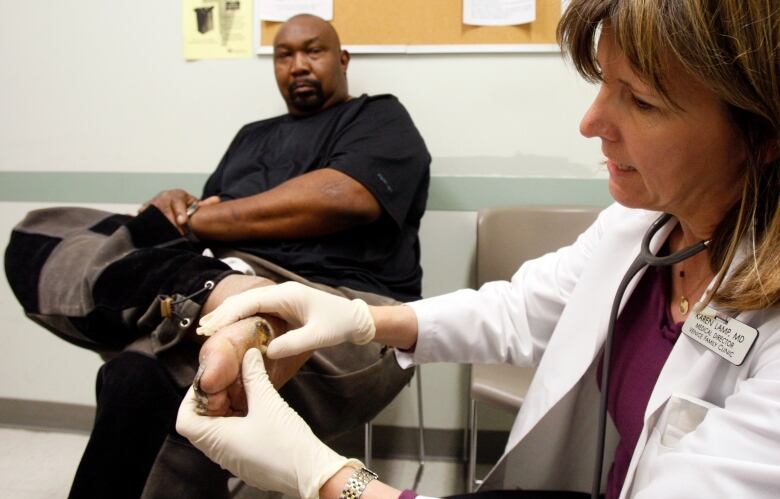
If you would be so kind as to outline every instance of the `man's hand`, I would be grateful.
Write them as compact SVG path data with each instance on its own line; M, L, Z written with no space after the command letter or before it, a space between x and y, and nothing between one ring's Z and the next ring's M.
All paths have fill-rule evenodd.
M190 388L179 410L176 426L177 431L188 439L208 457L247 483L260 489L278 491L288 495L310 499L318 497L319 490L325 482L345 466L360 467L361 463L355 460L349 460L330 449L318 439L300 416L282 399L269 381L260 352L252 347L245 355L242 368L249 413L244 417L232 417L218 418L197 415L196 410L198 403L194 390Z
M201 201L196 197L181 189L172 189L170 190L162 191L153 198L144 204L138 211L141 212L152 205L159 209L178 230L183 234L186 232L186 227L189 222L189 218L187 212L188 207L195 204L202 206L215 204L220 202L219 196L212 196Z
M267 354L269 358L276 359L316 349L348 342L359 344L366 344L374 338L376 331L375 325L367 304L363 301L358 299L351 300L317 290L296 282L286 282L282 284L249 290L227 298L223 303L214 310L201 318L198 334L209 335L221 328L244 318L263 313L275 315L286 321L292 326L299 327L272 341L268 348Z

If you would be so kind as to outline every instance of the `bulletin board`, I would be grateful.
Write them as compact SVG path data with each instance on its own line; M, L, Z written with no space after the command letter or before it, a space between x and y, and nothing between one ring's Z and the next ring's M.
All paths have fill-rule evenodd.
M404 52L411 53L482 52L543 52L559 50L555 37L556 27L561 15L561 0L536 0L536 20L529 24L509 26L473 26L463 24L462 0L334 0L334 17L332 23L338 32L343 45L353 53L384 53ZM260 21L257 53L271 53L273 39L281 23L265 21Z

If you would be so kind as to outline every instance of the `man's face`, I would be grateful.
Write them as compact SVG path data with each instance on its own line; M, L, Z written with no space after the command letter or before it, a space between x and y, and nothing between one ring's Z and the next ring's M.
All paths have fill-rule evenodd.
M338 38L332 27L321 19L311 16L296 16L283 25L274 40L274 62L276 81L290 113L297 116L306 116L314 114L348 99L348 91L346 73L349 57L347 51L341 51Z

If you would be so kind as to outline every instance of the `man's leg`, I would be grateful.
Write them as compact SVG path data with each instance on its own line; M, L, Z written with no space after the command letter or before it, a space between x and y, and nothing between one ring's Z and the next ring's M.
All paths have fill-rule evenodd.
M228 475L171 429L152 467L142 495L142 499L159 499L173 497L186 497L190 499L227 497L226 483ZM256 343L256 318L248 318L224 329L207 339L201 348L198 361L205 367L200 380L200 388L208 394L208 406L211 414L224 414L229 410L245 410L244 388L237 382L244 353ZM237 275L233 275L225 278L217 285L205 303L201 314L207 314L227 297L248 289L273 284L269 279ZM275 386L281 387L294 375L310 355L301 355L278 361L267 360L268 375ZM264 317L270 324L275 336L286 331L286 323L273 317Z
M97 411L93 430L77 471L69 495L71 499L108 497L137 499L140 495L153 462L163 441L175 422L175 416L184 392L173 383L165 369L154 359L138 352L124 352L102 366L98 374L96 383Z
M340 401L329 411L324 411L329 416L318 419L321 436L327 436L334 427L334 420L343 423L343 407L347 400L353 403L356 421L363 422L369 419L392 399L411 373L405 374L396 364L392 353L381 351L377 344L376 351L368 355L368 368L364 363L357 367L351 359L363 356L368 346L348 348L339 355L345 359L339 360L333 357L326 359L324 372L317 369L307 373L307 381L298 383L288 394L295 396L292 402L306 419L324 410L323 403L335 397ZM170 497L170 490L180 491L188 498L217 497L216 483L223 479L216 465L203 460L202 456L188 451L187 444L172 430L155 462L142 497L146 499ZM233 401L229 394L243 394L243 389L236 382L243 355L254 343L255 335L251 319L219 331L205 342L201 349L200 357L206 366L201 378L201 388L209 394L209 408L216 413L228 407L227 401ZM205 302L201 315L207 313L229 296L250 288L272 284L268 279L236 275L221 280ZM280 387L292 378L307 358L308 353L296 357L279 361L266 361L274 386ZM285 332L285 324L270 317L266 317L277 332ZM200 478L206 478L211 487L201 486ZM334 377L329 369L334 366L339 370ZM346 397L344 404L339 397Z
M410 379L414 371L401 369L392 350L375 343L364 345L345 344L318 350L310 355L304 354L291 365L285 364L286 359L275 361L265 359L271 380L285 399L307 422L319 438L330 439L370 420L384 408ZM246 335L251 336L251 319L246 319L244 325L238 323L222 330L205 344L201 350L201 365L206 365L201 380L201 386L209 395L209 415L216 415L226 413L232 391L216 393L232 380L236 379L244 352L248 349ZM254 283L247 276L227 276L210 297L215 303L206 303L203 313L207 313L228 296L268 283ZM370 304L382 305L399 303L391 298L344 288L334 288L303 282L349 299L360 298ZM232 384L236 395L243 395L243 387ZM233 334L244 338L244 344L228 337ZM286 275L277 272L281 278L300 278L294 274Z

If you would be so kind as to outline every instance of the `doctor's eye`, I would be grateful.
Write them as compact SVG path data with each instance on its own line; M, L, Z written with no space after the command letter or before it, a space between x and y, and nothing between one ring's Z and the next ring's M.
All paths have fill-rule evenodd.
M635 95L631 93L631 99L633 103L636 108L642 111L652 111L656 107L639 98Z

